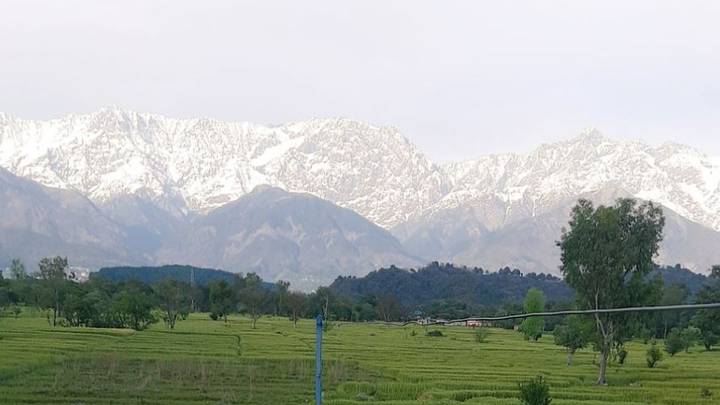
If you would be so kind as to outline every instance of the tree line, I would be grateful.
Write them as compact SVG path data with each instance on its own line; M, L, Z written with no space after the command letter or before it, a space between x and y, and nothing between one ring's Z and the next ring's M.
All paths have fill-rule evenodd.
M127 268L94 274L87 282L79 283L70 269L66 257L43 258L38 264L37 271L29 272L19 260L13 260L5 280L0 273L0 315L18 316L24 309L36 308L45 311L49 325L144 329L155 322L162 322L171 329L193 312L206 312L211 319L226 322L230 314L243 314L249 317L254 329L262 316L286 316L295 326L300 318L313 318L319 313L328 321L396 321L408 319L410 310L402 306L393 294L368 295L354 299L338 294L328 287L321 287L310 293L291 291L289 282L281 281L274 283L265 282L256 273L236 274L209 269L191 269L184 266L170 266L159 270L148 268L143 272L137 273L137 269ZM188 275L190 270L197 271L201 282L193 282ZM145 274L139 280L122 273L126 270L131 274ZM441 313L445 310L440 306L435 313Z

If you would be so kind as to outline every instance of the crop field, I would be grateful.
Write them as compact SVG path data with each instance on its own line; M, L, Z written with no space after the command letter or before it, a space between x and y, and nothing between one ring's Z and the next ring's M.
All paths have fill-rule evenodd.
M261 318L254 330L247 318L231 317L228 323L212 321L204 314L194 314L171 331L158 324L146 331L136 332L128 330L50 327L44 317L26 315L19 318L0 318L0 403L75 404L198 404L215 403L270 404L313 403L314 357L314 321L304 320L294 329L290 321L278 318ZM700 346L671 358L667 354L657 369L648 369L645 363L646 346L639 342L629 344L629 355L625 365L612 364L608 374L609 387L594 386L597 368L594 363L597 354L588 350L577 353L573 366L567 367L565 349L552 344L552 336L544 336L539 343L525 342L518 333L493 328L485 343L476 343L472 329L460 327L429 328L442 330L444 337L427 336L423 326L402 327L371 324L342 324L327 331L324 341L324 404L380 403L385 404L516 404L517 382L542 373L549 381L554 404L720 404L720 351L705 352Z

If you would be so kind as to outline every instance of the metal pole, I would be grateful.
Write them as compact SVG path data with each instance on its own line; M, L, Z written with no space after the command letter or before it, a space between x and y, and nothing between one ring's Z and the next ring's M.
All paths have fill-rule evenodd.
M316 363L315 386L315 395L316 405L322 405L322 348L323 326L323 318L321 314L318 314L316 318Z

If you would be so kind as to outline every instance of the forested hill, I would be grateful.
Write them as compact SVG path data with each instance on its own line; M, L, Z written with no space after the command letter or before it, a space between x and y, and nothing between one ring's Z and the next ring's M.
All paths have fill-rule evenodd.
M482 306L494 306L511 303L521 303L530 288L538 288L544 292L548 300L558 302L574 300L574 293L562 279L551 275L530 273L525 275L516 269L503 268L496 272L489 272L479 268L457 267L451 264L440 264L435 262L417 270L406 270L393 267L372 272L363 278L349 277L338 277L330 287L336 294L355 299L364 296L394 295L406 307L414 307L428 304L434 301L447 300ZM679 284L686 285L692 296L707 282L707 277L692 272L679 266L658 268L649 275L650 279L661 275L666 285Z
M173 279L187 283L191 282L191 274L194 269L194 280L196 284L204 286L212 281L219 280L224 280L232 284L236 274L222 270L196 267L184 265L166 265L158 267L131 267L127 266L121 267L110 267L102 268L97 272L92 274L91 277L103 277L114 282L123 282L133 280L142 282L146 284L153 284L167 278Z
M707 285L709 280L707 276L693 272L679 265L673 266L659 267L650 275L653 277L658 275L662 277L666 286L677 284L686 286L691 297L697 294L704 285Z
M529 289L534 287L543 291L550 301L568 301L573 299L575 293L560 279L550 275L532 273L524 275L518 270L502 269L497 272L487 272L478 268L471 269L456 267L451 264L440 264L435 262L417 270L404 270L393 267L372 272L363 278L347 277L338 277L330 287L337 294L355 298L367 295L395 295L404 307L414 307L424 305L437 300L451 300L475 305L496 306L501 304L521 302Z

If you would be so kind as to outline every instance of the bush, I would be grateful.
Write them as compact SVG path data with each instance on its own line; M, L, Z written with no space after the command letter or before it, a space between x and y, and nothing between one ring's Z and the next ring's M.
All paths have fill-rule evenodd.
M479 327L481 328L476 328L474 334L474 339L476 343L484 343L489 335L490 331L486 328L485 328Z
M628 351L623 347L619 349L618 348L617 354L618 358L618 362L620 365L624 365L628 355Z
M671 357L685 349L686 345L685 339L683 339L682 333L678 329L674 329L666 336L664 346L665 344L665 350Z
M684 348L686 352L689 352L691 347L697 344L697 342L701 340L702 336L701 330L693 326L689 326L682 330L680 334L684 343Z
M650 348L647 351L646 358L647 364L649 368L655 368L657 364L662 358L662 354L660 350L657 346L656 342L653 341Z
M439 330L431 330L426 332L426 336L433 337L442 337L445 335Z
M549 405L552 400L550 396L549 387L543 376L538 376L533 379L527 380L518 384L519 390L519 398L523 405Z
M707 388L702 388L701 390L701 394L700 394L702 398L712 398L713 394L711 390Z

